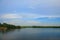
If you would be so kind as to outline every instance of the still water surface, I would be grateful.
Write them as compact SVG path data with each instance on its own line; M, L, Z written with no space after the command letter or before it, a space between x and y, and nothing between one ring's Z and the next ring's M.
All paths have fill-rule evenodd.
M60 28L23 28L21 29L17 29L5 32L0 32L0 40L60 40Z

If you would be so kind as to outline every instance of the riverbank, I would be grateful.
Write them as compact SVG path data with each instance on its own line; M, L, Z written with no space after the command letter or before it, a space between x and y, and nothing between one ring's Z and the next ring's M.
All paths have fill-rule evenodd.
M10 24L5 23L1 24L0 22L0 30L4 30L11 29L15 29L26 28L60 28L60 26L17 26Z

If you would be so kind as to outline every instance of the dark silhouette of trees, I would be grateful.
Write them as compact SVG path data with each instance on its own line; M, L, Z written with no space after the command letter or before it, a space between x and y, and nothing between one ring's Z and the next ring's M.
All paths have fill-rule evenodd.
M18 26L17 26L18 29L22 27Z
M0 27L3 27L9 29L13 29L22 28L19 26L17 26L10 24L5 23L1 24L0 22Z
M14 29L25 28L60 28L60 26L24 26L20 27L22 26L17 26L10 24L5 23L1 24L0 22L0 30L2 27L2 29L6 28L4 29Z
M0 24L0 28L2 26L1 22Z

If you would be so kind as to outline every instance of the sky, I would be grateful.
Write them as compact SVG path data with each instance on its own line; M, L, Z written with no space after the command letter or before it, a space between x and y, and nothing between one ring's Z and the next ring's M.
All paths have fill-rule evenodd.
M17 25L26 26L60 26L60 0L0 0L0 21L1 23L5 23Z

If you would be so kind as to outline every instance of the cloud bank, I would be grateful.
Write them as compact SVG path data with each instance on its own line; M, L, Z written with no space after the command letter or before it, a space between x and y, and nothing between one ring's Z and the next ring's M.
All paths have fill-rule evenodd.
M9 24L23 25L60 25L59 21L60 23L60 0L0 0L0 9L1 7L0 12L0 22L11 23ZM39 19L40 21L38 21ZM41 21L41 20L42 20L43 21Z
M23 18L21 19L26 18L46 18L44 17L51 18L58 18L59 17L60 19L60 16L54 15L50 16L52 15L43 15L31 13L8 13L0 15L0 18L5 18L9 19L14 18Z

